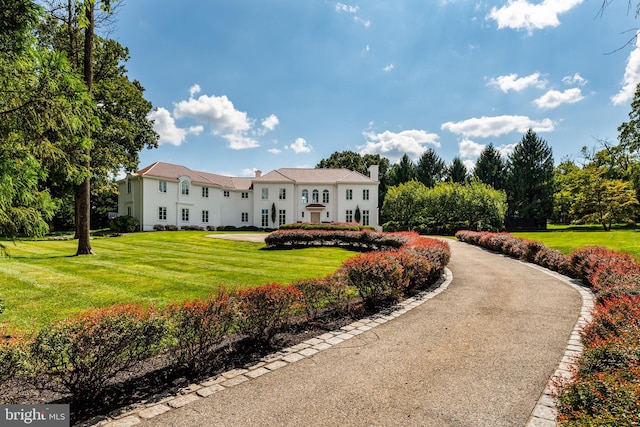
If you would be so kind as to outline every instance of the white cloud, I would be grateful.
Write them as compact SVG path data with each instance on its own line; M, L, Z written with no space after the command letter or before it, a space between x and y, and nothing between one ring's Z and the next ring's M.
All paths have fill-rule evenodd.
M242 176L249 177L254 177L257 170L257 168L244 168L246 169L242 169Z
M294 143L286 147L292 150L296 153L298 154L311 152L313 149L313 147L309 145L305 139L303 138L297 138Z
M465 138L459 144L459 153L462 158L475 158L479 156L485 148L486 146Z
M501 116L473 118L458 122L447 122L441 125L441 129L445 130L468 137L485 137L498 136L512 132L516 132L524 133L530 128L537 132L549 132L554 130L556 123L550 119L544 119L540 121L536 121L524 116L503 115Z
M190 89L190 97L193 98L196 94L201 92L201 88L198 84L194 84Z
M228 141L230 149L239 150L258 147L260 145L257 140L245 134L240 132L226 134L221 136Z
M534 102L539 108L550 109L555 108L563 104L571 104L579 102L585 98L582 94L581 89L577 88L571 88L573 89L568 89L563 92L552 90L549 91L534 101Z
M175 105L173 114L177 118L182 118L189 117L205 123L211 125L214 134L236 133L250 130L253 125L246 112L236 110L232 102L225 96L214 96L202 95L198 98L191 98L185 101L181 101Z
M394 69L394 65L392 64L390 64L388 65L383 68L384 73L385 72L389 72Z
M498 29L508 28L520 30L525 29L530 33L534 30L549 27L557 27L560 23L558 16L569 11L584 2L584 0L544 0L536 5L526 0L508 0L507 4L499 8L493 7L487 18L495 20L498 24Z
M367 139L366 144L358 147L359 154L380 154L388 158L393 161L398 161L406 152L413 160L421 156L426 150L425 144L429 144L440 148L439 136L437 134L429 133L423 130L408 130L396 133L387 130L383 133L377 134L373 132L364 132L363 134Z
M273 131L278 124L279 126L279 120L277 116L273 114L271 114L271 115L263 120L261 124L264 129L268 131Z
M336 3L335 8L336 12L342 12L355 14L359 11L359 7L357 6L352 6L341 3Z
M267 151L272 154L278 154L282 152L283 151L277 148L270 148L272 149L268 149Z
M518 78L518 74L511 74L489 79L487 84L498 88L506 93L510 90L518 92L529 87L534 87L542 89L546 87L547 81L543 79L540 79L541 74L538 72L524 77Z
M177 127L174 119L166 109L160 107L153 111L148 115L148 119L153 120L153 129L158 133L160 137L158 141L160 145L167 143L177 146L179 146L185 141L188 134L199 135L203 130L203 126L194 126L187 129Z
M565 76L562 80L562 82L568 85L572 85L576 84L580 86L583 86L587 84L587 80L582 77L579 73L576 73L572 76Z
M514 150L517 145L517 143L512 143L514 144L507 144L496 147L497 150L501 155L504 159L508 158Z
M640 30L636 35L636 47L630 54L628 58L622 83L623 85L620 91L615 95L611 97L611 100L614 105L620 105L631 101L634 97L637 86L640 81Z
M462 160L462 162L466 168L468 173L472 173L474 171L476 162L475 160L467 159L466 160Z
M371 25L371 24L370 20L365 20L357 16L355 18L354 16L354 21L362 24L365 28L369 28Z

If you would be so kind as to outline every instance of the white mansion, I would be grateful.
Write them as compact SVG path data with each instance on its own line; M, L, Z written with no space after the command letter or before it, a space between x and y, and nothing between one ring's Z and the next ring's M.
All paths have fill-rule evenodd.
M151 231L156 224L182 226L220 227L225 226L253 226L265 228L276 228L284 223L305 222L355 222L359 210L361 224L377 227L378 211L378 166L370 166L370 177L345 169L316 169L282 168L263 175L258 170L253 178L225 176L192 170L186 167L162 162L158 162L129 175L119 182L118 215L131 215L139 220L142 231ZM275 224L272 220L272 211L275 207Z

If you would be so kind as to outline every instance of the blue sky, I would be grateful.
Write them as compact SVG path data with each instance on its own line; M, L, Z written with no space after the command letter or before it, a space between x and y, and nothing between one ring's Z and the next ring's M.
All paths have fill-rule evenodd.
M600 15L602 0L415 0L337 2L324 0L219 0L215 1L137 0L124 3L116 12L116 23L109 35L130 49L131 58L127 64L130 78L140 80L156 110L151 114L161 138L159 149L142 151L140 168L157 161L175 162L197 170L240 176L252 176L256 168L266 172L281 167L312 167L335 151L351 150L362 153L378 153L395 163L405 152L414 160L431 147L448 163L457 155L471 167L481 150L490 142L507 154L530 127L553 148L556 163L565 158L580 160L580 147L597 145L599 140L617 141L617 126L627 120L636 85L640 80L640 48L630 42L640 21L627 11L627 0L616 0Z

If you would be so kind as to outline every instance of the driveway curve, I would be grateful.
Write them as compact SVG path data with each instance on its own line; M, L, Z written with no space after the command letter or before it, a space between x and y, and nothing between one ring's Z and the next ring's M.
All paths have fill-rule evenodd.
M454 278L447 289L430 300L401 316L321 352L254 379L144 421L141 426L463 426L475 427L524 426L549 378L559 365L581 308L581 295L564 282L517 261L451 240L452 257L449 266Z

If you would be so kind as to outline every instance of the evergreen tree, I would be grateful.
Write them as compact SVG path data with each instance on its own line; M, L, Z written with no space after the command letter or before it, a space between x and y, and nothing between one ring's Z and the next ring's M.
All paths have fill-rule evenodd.
M416 167L417 177L419 181L429 188L433 187L436 183L442 181L446 167L444 161L437 155L433 149L428 149L420 158Z
M509 208L508 214L512 218L530 219L534 221L536 227L542 229L546 228L547 219L553 214L554 183L554 163L552 151L545 140L539 138L533 130L529 129L515 148L508 160L507 173L507 200Z
M399 163L395 164L391 167L390 174L390 180L389 178L390 185L396 186L401 184L406 183L417 178L417 171L415 166L407 154L404 154Z
M466 184L468 172L466 167L460 158L456 156L453 160L451 164L447 169L446 180L450 182L462 184Z
M505 188L505 163L499 151L494 148L493 144L489 144L481 153L476 163L473 175L482 182L489 185L498 190Z

